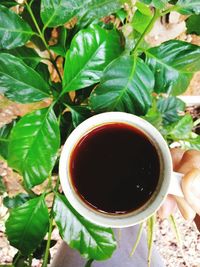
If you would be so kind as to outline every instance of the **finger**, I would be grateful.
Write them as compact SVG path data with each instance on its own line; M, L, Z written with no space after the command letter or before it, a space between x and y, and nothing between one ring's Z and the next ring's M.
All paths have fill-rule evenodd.
M185 152L183 149L179 148L174 148L170 149L170 151L172 159L173 165L173 169L176 171L183 156L183 155Z
M177 167L176 171L177 171L184 174L188 173L191 169L196 168L196 169L200 169L200 152L196 150L188 150L183 154L182 158Z
M184 198L175 196L173 197L177 200L176 201L178 208L180 211L182 215L185 220L193 220L195 217L196 213L190 206Z
M165 201L158 211L158 216L162 219L169 217L169 216L175 212L176 208L177 207L176 202L173 196L172 195L168 195Z
M193 169L187 173L183 178L181 184L185 199L188 203L192 209L194 209L195 212L200 215L200 170L198 169Z

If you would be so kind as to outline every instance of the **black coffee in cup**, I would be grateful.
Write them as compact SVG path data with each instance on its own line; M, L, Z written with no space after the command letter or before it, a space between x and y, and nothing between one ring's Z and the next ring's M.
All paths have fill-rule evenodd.
M95 128L83 136L75 146L72 152L69 163L71 182L78 195L87 205L100 212L115 214L125 214L137 210L150 200L157 187L160 174L160 160L156 148L145 134L137 128L125 123L108 123Z

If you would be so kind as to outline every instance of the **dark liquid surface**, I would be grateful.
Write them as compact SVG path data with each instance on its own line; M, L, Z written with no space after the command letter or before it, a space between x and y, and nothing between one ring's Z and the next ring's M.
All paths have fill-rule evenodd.
M100 211L111 213L126 213L138 209L149 200L156 188L159 180L160 168L159 158L156 149L144 134L138 130L127 124L121 123L117 123L99 126L84 136L77 144L72 153L70 161L70 172L73 186L85 203Z

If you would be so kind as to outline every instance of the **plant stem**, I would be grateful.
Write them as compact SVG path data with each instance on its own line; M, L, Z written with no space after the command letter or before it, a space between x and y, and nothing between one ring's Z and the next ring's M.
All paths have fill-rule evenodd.
M196 120L193 125L194 125L194 127L198 126L199 123L200 125L200 118Z
M137 42L133 50L132 49L132 54L135 54L136 53L138 48L142 42L147 33L149 33L151 30L155 22L158 18L160 15L160 11L156 9L154 14L150 22L146 28Z
M178 9L178 7L177 6L173 6L167 9L160 13L162 14L159 15L163 16L173 11L177 11Z
M94 260L92 259L91 259L86 262L85 267L91 267Z
M59 77L60 81L62 81L62 78L57 66L57 65L52 55L48 45L45 39L44 35L41 31L34 15L31 8L27 2L26 0L25 2L26 6L29 13L38 32L38 35L41 39L45 47L49 54L50 60L54 67Z
M43 262L42 267L47 267L49 255L49 251L51 242L51 239L53 227L53 218L52 213L51 211L50 226L49 224L48 238L46 247L45 252L44 258Z
M29 255L28 261L29 267L33 266L32 265L32 255L33 254Z
M135 243L130 254L131 258L132 257L138 245L141 238L143 227L144 229L144 225L143 221L140 225L137 235Z
M13 264L14 267L21 256L21 254L22 253L18 252L16 257L12 264Z
M50 213L50 221L48 235L47 245L46 246L44 258L43 262L42 267L47 267L49 255L49 251L51 242L51 239L53 227L53 210L55 199L55 194L58 190L60 181L58 176L54 190L54 197L52 207Z

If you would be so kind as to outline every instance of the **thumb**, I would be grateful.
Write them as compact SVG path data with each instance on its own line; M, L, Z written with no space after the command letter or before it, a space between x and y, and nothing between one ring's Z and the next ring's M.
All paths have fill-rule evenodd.
M186 200L192 209L199 215L200 215L200 170L198 169L193 169L190 171L183 177L182 182L182 189Z

